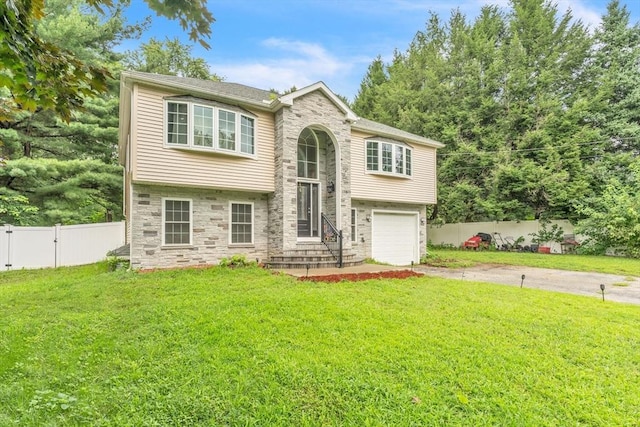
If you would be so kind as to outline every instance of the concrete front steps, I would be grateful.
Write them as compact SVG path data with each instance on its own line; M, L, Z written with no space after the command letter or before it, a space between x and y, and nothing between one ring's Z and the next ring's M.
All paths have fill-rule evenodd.
M266 264L270 269L300 269L335 268L338 262L335 258L323 244L314 244L312 245L303 245L304 249L299 249L286 251L281 255L271 256ZM356 258L356 255L349 250L343 250L343 267L350 267L363 264L364 260Z

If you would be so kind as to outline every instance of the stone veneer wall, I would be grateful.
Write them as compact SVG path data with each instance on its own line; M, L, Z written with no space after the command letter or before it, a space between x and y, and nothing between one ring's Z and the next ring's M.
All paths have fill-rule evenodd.
M221 259L236 254L245 254L249 260L255 259L266 260L268 255L268 195L256 193L143 185L134 185L132 193L133 198L131 222L132 227L131 266L137 269L201 265L217 265ZM192 200L193 236L192 245L180 247L162 247L162 197L188 198ZM229 245L230 209L230 201L245 203L253 203L254 211L254 243L250 245Z
M297 163L291 161L291 147L284 147L284 108L275 114L275 140L274 152L275 174L274 179L275 187L275 191L268 201L268 208L270 219L268 229L268 233L270 256L282 255L283 251L283 237L285 229L282 215L285 204L285 195L283 191L285 179L286 180L296 176L296 171ZM292 205L295 210L295 198Z
M350 198L351 188L350 165L351 161L350 142L351 128L344 113L318 90L295 99L292 107L285 107L276 113L275 122L275 193L269 203L269 210L271 219L269 227L269 246L271 255L277 255L288 250L295 250L297 246L297 218L296 214L297 172L297 144L298 138L303 129L310 126L317 129L321 129L333 136L337 142L341 164L341 174L336 179L336 191L340 190L341 217L336 226L346 231L350 223ZM345 241L346 248L351 245L348 237Z
M420 258L426 254L427 236L426 213L426 205L402 204L387 202L380 202L357 200L351 200L352 208L357 209L357 238L355 243L352 243L352 250L358 258L372 258L372 244L371 223L365 219L369 215L373 219L372 210L379 210L419 212L420 219L425 219L425 224L419 224L420 234L420 241L419 245L420 253Z

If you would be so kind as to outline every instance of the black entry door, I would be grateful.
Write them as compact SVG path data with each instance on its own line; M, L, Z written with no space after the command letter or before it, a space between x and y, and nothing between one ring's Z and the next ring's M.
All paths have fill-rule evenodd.
M297 193L297 223L298 237L304 238L315 237L319 236L319 183L298 182Z

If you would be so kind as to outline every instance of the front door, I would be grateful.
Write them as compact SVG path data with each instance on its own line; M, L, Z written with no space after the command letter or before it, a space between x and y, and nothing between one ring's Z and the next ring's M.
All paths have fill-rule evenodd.
M297 191L297 229L299 238L317 238L319 235L319 218L320 214L319 205L320 200L319 195L319 184L308 182L298 182Z

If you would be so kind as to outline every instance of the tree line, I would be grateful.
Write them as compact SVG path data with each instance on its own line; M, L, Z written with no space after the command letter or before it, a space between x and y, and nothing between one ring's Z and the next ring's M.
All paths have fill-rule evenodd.
M569 219L578 224L578 230L593 237L582 250L600 252L609 246L626 246L632 254L640 255L640 99L640 25L631 23L628 9L616 0L610 2L599 26L591 30L568 11L561 13L553 2L538 0L511 0L507 9L492 5L484 6L477 18L470 20L458 10L453 10L447 22L432 12L428 18L425 30L418 31L406 51L396 51L392 60L386 63L379 57L370 64L353 105L356 114L444 142L447 146L438 152L438 204L431 217L437 222L459 222L540 219Z

